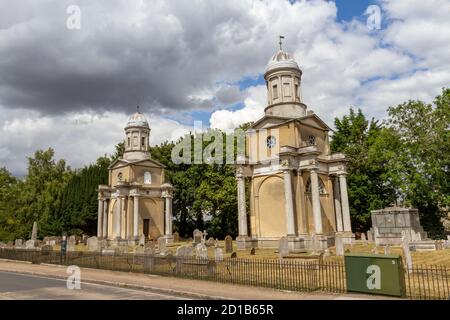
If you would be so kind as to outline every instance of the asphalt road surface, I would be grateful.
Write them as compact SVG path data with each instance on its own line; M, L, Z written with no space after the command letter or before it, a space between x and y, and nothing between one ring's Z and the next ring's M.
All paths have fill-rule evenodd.
M53 299L64 300L80 300L78 299L95 300L121 299L128 300L158 300L162 299L166 300L181 299L186 299L185 297L181 297L174 295L141 290L129 289L97 284L81 283L81 288L72 290L67 288L66 280L43 277L39 276L18 274L9 272L0 272L0 299L39 300Z

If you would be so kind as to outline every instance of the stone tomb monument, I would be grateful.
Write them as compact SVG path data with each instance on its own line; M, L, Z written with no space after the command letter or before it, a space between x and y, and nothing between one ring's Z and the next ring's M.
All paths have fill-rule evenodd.
M418 210L413 208L391 207L380 210L373 210L371 213L372 227L375 243L377 246L392 245L402 245L402 237L405 236L410 239L413 237L419 237L415 233L419 233L422 240L427 239L427 235L420 223Z

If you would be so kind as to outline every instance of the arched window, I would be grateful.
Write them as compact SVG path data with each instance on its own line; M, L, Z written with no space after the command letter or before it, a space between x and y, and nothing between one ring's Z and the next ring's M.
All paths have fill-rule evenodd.
M318 178L319 182L319 194L326 194L325 187L323 182L321 178L320 177ZM310 193L312 192L311 185L311 178L308 178L306 186L306 193Z
M151 173L147 171L147 172L144 173L144 184L151 184L152 182L152 180Z

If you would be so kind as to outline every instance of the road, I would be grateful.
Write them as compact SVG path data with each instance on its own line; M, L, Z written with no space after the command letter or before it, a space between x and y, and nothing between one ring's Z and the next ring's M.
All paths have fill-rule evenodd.
M0 271L0 300L4 299L35 300L57 299L62 300L77 300L81 299L88 300L105 300L112 299L135 300L185 299L187 298L169 294L164 294L143 290L128 289L104 285L85 283L81 283L81 288L78 290L69 290L66 285L66 280L30 275L26 275Z

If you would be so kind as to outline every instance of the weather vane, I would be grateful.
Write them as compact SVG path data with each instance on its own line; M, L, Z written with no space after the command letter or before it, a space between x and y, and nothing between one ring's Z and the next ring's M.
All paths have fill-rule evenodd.
M137 106L137 111L139 114L139 108L140 108L138 104Z
M281 49L282 51L282 39L286 38L285 37L280 35L279 38L280 51Z

